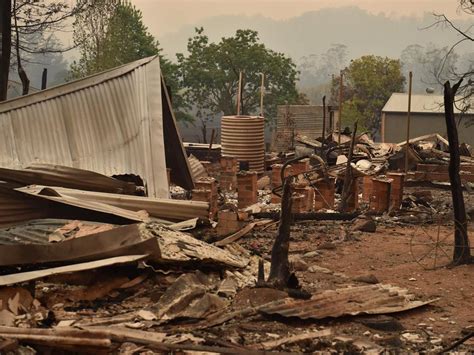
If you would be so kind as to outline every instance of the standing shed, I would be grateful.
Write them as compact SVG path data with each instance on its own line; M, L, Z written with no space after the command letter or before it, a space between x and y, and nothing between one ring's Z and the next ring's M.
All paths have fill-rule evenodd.
M442 95L412 95L411 108L410 131L410 138L436 133L446 137L446 126L444 112L444 100ZM401 142L406 140L407 109L408 107L408 94L402 93L393 93L390 98L382 109L381 138L382 142L393 143ZM474 108L462 113L455 106L455 113L457 120L461 119L458 127L459 141L474 145Z
M145 182L149 196L167 198L168 194L167 168L171 168L172 180L183 187L189 189L193 187L192 177L173 114L169 97L166 91L160 69L159 56L153 56L101 73L46 90L0 103L0 167L13 168L24 168L33 163L45 163L61 165L90 170L107 175L135 174L140 176Z

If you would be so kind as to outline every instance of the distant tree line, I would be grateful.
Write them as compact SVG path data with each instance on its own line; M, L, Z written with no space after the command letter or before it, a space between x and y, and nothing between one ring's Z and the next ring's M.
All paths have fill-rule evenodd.
M187 53L178 53L174 62L164 56L159 43L143 24L141 11L125 0L78 0L74 2L59 0L45 2L34 0L4 0L0 6L2 44L0 101L6 98L6 82L9 76L22 82L24 94L28 92L31 76L38 83L39 70L27 73L26 68L47 64L56 69L51 84L80 78L152 55L158 55L166 83L171 89L173 104L179 120L190 121L197 119L204 127L208 120L220 114L228 115L236 113L239 73L243 75L241 102L241 114L259 114L259 109L262 74L264 78L265 117L271 120L275 117L277 104L321 104L322 95L332 98L330 104L339 105L338 90L340 71L344 72L343 123L348 125L357 119L360 126L374 133L379 129L381 109L392 93L405 90L405 75L410 70L415 72L414 92L423 92L428 86L440 90L443 80L472 70L474 53L458 56L453 48L439 48L432 44L407 46L398 59L367 55L348 62L348 47L343 44L334 44L323 54L306 56L296 64L290 57L266 47L260 40L257 32L252 30L237 30L234 36L223 38L217 42L210 41L203 28L197 28L194 36L188 39ZM54 35L58 32L73 24L73 47L79 51L79 58L69 66L61 53L72 48L63 48ZM463 10L472 14L472 2L460 0ZM472 40L471 34L465 33L464 41ZM440 21L449 21L439 16Z

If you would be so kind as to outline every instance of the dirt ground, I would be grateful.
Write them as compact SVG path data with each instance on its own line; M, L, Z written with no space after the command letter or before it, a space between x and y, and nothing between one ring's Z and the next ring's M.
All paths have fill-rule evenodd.
M451 254L452 246L449 241L453 235L453 227L449 225L439 226L435 224L422 227L418 225L385 225L379 222L376 233L349 233L351 223L333 222L298 222L292 229L292 241L290 245L290 256L302 260L310 266L310 270L296 273L304 289L314 293L322 290L343 287L359 276L373 275L380 283L403 287L423 300L438 299L432 304L415 310L392 314L388 317L398 323L403 329L392 331L375 330L362 324L363 320L375 318L367 316L348 317L326 321L294 323L288 329L288 323L280 320L277 327L274 323L262 322L258 327L263 332L275 333L302 331L317 326L330 327L336 335L342 335L352 341L358 339L363 341L363 350L374 350L376 344L384 348L411 351L438 351L460 338L467 332L474 330L474 311L471 303L474 298L474 265L465 265L452 268L442 267L450 261L441 249ZM271 236L276 232L276 228L272 231L266 231L269 238L265 238L264 233L247 238L241 243L267 256L271 245ZM319 347L305 348L291 347L285 350L297 351L339 349L334 343L326 344L322 342ZM472 339L457 350L474 352L474 343ZM422 236L426 236L424 250L418 252L415 247ZM311 265L328 269L334 273L311 272ZM438 232L440 228L440 240L445 239L441 246L436 247L432 239L436 240ZM474 245L474 229L471 224L471 245ZM428 257L417 263L427 251L431 251ZM435 265L434 254L440 254ZM359 348L349 350L359 351Z

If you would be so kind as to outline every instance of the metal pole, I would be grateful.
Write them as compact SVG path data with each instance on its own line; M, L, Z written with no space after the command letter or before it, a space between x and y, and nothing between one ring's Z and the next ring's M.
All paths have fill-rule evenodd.
M406 137L405 156L405 173L409 172L408 171L408 154L409 148L410 130L410 126L411 108L411 104L412 84L412 79L413 75L411 71L409 73L408 103L407 120L407 127L406 129L407 133Z
M323 119L322 136L322 148L324 148L325 139L326 131L326 104L325 99L326 101L326 96L323 96L322 100L323 104Z
M338 128L338 145L342 144L341 143L341 134L342 114L342 110L343 90L343 72L341 69L340 74L339 93L339 109Z
M242 71L240 71L239 74L238 90L237 99L237 116L239 116L241 112L241 100L242 82Z
M264 87L265 81L265 74L263 73L261 73L261 84L260 101L260 116L263 117L264 117L264 108L263 103L264 105L264 101L265 85Z

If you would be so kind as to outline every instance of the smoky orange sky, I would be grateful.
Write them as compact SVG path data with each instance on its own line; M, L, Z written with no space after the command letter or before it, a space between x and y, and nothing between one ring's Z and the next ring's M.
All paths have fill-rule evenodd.
M198 24L203 18L227 14L261 15L276 19L285 19L300 15L306 12L328 7L357 6L374 14L384 13L389 16L421 16L426 12L430 13L434 12L446 14L453 18L463 16L458 10L458 0L252 0L171 0L132 0L132 3L142 10L144 17L144 21L154 35L161 35L176 31L182 26L188 24Z

